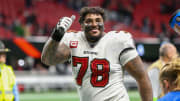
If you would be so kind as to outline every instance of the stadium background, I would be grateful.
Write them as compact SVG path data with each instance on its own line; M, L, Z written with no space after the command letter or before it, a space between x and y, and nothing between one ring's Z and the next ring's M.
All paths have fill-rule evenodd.
M0 0L0 40L3 40L6 46L12 50L8 53L7 64L12 65L15 71L17 77L18 87L20 91L20 100L23 101L79 101L78 96L71 75L71 70L70 63L59 64L55 66L51 66L49 67L41 63L40 58L42 48L47 39L50 34L52 29L56 24L60 17L67 16L76 15L77 18L73 24L70 29L73 30L80 30L80 26L78 22L79 17L78 13L80 9L85 6L98 6L102 7L106 10L107 14L107 19L105 23L105 31L107 32L111 30L123 30L131 32L135 41L136 46L138 51L144 62L145 68L154 61L158 58L158 50L160 45L164 42L171 42L175 44L179 51L180 45L179 38L175 32L169 27L168 23L170 16L176 9L180 8L180 0L87 0L21 0ZM129 94L132 101L139 101L139 95L137 91L137 87L134 79L125 72L125 84L128 89Z

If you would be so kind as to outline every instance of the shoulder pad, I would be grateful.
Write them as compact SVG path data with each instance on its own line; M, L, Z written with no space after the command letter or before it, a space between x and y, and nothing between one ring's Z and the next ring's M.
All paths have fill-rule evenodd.
M10 65L6 65L6 67L10 68L14 68Z
M127 31L119 31L119 33L128 34L132 35L131 34L131 33Z
M111 33L122 34L130 34L130 32L126 31L111 31L107 33Z
M107 33L111 34L109 33L114 34L119 36L130 37L131 39L132 36L130 32L124 31L111 31Z
M115 33L117 31L110 31L107 33Z
M13 67L11 66L7 67L11 70L13 70Z
M78 31L74 30L68 30L67 33L78 33Z
M65 33L67 34L72 34L73 35L78 34L82 31L78 31L70 30Z

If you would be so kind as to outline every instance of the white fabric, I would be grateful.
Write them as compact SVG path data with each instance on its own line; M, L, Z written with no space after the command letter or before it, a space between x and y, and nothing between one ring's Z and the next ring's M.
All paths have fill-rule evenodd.
M135 58L138 54L136 50L134 49L132 50L127 52L123 54L120 58L121 63L123 66L129 61Z
M129 101L129 98L126 90L123 84L123 75L122 66L121 64L125 65L127 62L131 60L137 56L137 52L136 52L133 41L130 34L122 31L120 32L111 31L101 38L97 44L92 48L88 43L83 32L73 33L66 33L61 42L65 43L68 47L72 47L73 45L72 52L72 57L83 58L88 58L88 67L86 71L82 81L82 85L77 85L77 89L79 93L81 101ZM108 73L108 77L104 78L109 80L108 81L103 87L96 87L91 83L93 75L92 67L93 67L91 63L95 60L105 60L110 65L102 65L104 62L95 65L97 69L101 71L103 67L103 69L108 66L110 67L109 72L105 72ZM74 61L72 61L72 67L73 75L75 80L75 82L78 75L80 69L82 65L82 63L78 62L76 67L73 64ZM119 56L122 51L126 48L131 47L135 49L130 50L129 50L120 56ZM101 81L103 77L100 72L98 76L97 81Z
M56 26L58 30L61 26L63 28L65 32L69 29L75 19L75 16L73 15L70 17L64 17L60 19Z
M161 92L161 90L159 78L159 74L160 72L158 68L154 68L150 70L149 69L148 73L152 86L153 92L153 96L154 98L158 98L160 96Z

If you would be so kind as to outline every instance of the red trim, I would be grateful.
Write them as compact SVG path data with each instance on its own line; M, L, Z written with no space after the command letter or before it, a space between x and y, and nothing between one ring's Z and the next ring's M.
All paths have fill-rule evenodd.
M70 48L77 48L78 44L78 41L70 41Z

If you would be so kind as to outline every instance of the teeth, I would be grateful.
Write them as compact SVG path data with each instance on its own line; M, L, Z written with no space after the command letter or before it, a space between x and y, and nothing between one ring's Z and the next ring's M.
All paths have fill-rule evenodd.
M98 31L96 30L91 30L94 31Z

